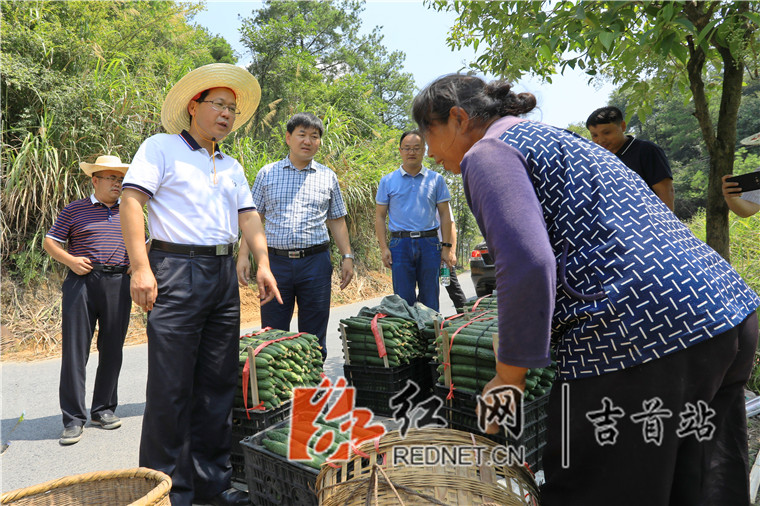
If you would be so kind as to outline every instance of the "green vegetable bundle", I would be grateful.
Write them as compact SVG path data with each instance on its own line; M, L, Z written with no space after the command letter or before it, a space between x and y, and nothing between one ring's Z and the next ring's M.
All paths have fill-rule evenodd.
M426 323L426 327L421 330L421 335L422 339L425 344L425 350L424 357L433 360L437 355L435 324L441 324L434 321Z
M424 356L426 348L426 344L415 321L393 317L378 318L378 324L382 332L389 366L394 367L409 363L411 359ZM371 328L372 317L354 316L347 319L340 320L342 333L345 337L345 343L348 350L348 355L345 362L356 365L384 366L384 360L379 355L377 343Z
M497 298L494 294L477 299L473 301L469 301L464 304L464 312L472 312L474 307L475 307L474 311L480 311L497 308Z
M436 343L440 377L438 382L445 385L445 362L444 347L450 347L450 366L451 380L455 388L477 393L495 374L496 357L493 351L493 333L498 331L498 322L496 318L486 317L481 321L458 318L447 321ZM447 339L445 345L442 339Z
M293 339L286 339L263 346L254 358L256 379L255 383L259 399L266 409L272 409L291 399L294 387L316 386L320 383L323 370L322 358L317 337L311 334L303 334ZM254 350L264 343L285 337L295 335L292 331L268 330L254 335L250 334L240 337L238 387L235 399L235 407L244 408L246 403L243 397L243 372L248 356L248 347L251 346ZM253 407L253 395L249 379L246 387L249 391L247 401L248 409ZM249 376L253 374L253 365L249 363Z
M469 323L460 319L448 321L437 341L439 367L439 383L445 384L444 347L442 338L447 336L450 349L451 380L455 388L479 394L485 385L495 376L496 357L493 348L493 334L498 332L498 319L484 315L482 320L473 320ZM557 364L553 361L551 366L544 368L529 369L526 378L525 400L530 401L548 392L552 385Z
M349 442L348 438L340 432L339 426L333 422L326 422L323 418L319 421L312 422L314 426L318 428L317 432L310 438L307 444L308 448L307 453L311 456L311 461L297 461L315 469L320 471L322 465L326 462L326 456L332 455L343 442ZM288 447L291 435L292 427L284 426L277 428L271 429L265 432L261 441L261 444L270 451L287 459L288 457ZM328 432L333 432L333 442L321 455L314 450L314 447L321 437ZM303 432L301 437L305 438L310 437L308 433Z

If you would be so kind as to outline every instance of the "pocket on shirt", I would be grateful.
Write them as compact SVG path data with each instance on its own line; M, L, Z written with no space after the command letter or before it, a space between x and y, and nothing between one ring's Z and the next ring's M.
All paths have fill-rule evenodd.
M558 275L560 283L566 293L570 296L577 299L589 302L600 300L607 297L606 291L602 290L595 292L590 292L584 293L571 286L567 278L567 257L570 245L569 241L564 240L562 246L562 253L558 267Z

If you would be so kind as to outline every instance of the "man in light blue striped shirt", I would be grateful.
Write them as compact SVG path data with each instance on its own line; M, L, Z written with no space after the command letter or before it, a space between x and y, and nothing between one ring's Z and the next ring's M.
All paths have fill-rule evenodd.
M340 190L337 177L331 169L312 160L320 147L323 130L322 121L311 113L297 113L287 123L286 143L289 147L289 155L280 161L266 165L257 174L252 190L254 203L265 228L269 252L270 265L284 303L261 306L261 326L289 330L295 304L298 303L298 330L316 335L319 339L323 358L327 356L325 340L330 308L332 266L330 258L329 229L341 255L341 290L353 279L353 260L345 218L347 212ZM250 264L247 247L243 241L237 263L238 277L241 284L246 286L250 271Z

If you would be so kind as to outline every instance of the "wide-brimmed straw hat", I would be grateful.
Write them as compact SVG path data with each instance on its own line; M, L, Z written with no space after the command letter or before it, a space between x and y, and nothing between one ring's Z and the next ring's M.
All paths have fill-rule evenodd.
M94 173L99 171L110 170L118 171L125 175L129 168L129 164L122 163L118 156L108 155L98 156L95 163L80 162L80 168L89 176L93 176Z
M190 118L187 107L191 99L199 93L209 89L222 87L231 89L235 93L236 105L240 113L236 117L231 132L243 126L252 117L258 106L261 96L261 89L256 78L243 68L224 63L216 63L200 67L188 73L173 86L168 93L163 104L161 114L162 123L167 133L176 134L190 129Z

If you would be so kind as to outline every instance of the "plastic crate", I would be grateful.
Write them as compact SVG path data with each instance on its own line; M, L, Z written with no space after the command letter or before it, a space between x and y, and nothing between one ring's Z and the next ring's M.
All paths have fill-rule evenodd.
M261 442L265 436L265 431L244 439L241 443L244 453L246 479L248 486L249 496L253 504L259 506L318 506L318 498L314 491L319 471L298 462L291 461L266 449ZM286 421L269 428L276 428L285 426L290 422Z
M291 405L290 399L277 408L261 411L250 411L247 416L245 408L233 408L232 419L232 441L231 450L232 480L242 482L246 482L245 471L244 452L240 442L247 437L252 436L272 426L289 418Z
M421 388L415 399L420 402L428 398L432 393L432 384L425 358L415 358L408 364L388 368L375 366L355 365L344 365L344 374L348 384L356 389L355 406L370 408L376 416L393 416L393 411L390 406L390 399L404 388L408 380L412 380Z
M522 432L520 438L514 438L503 433L495 434L483 434L478 426L478 420L475 412L477 404L477 394L459 389L454 389L454 399L447 400L449 388L440 384L435 384L435 394L443 399L443 406L441 415L447 420L450 428L474 433L485 436L502 445L510 445L516 447L523 446L525 450L525 460L534 472L542 468L542 452L546 442L546 410L549 398L548 393L534 400L524 402L523 409L524 419Z

